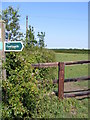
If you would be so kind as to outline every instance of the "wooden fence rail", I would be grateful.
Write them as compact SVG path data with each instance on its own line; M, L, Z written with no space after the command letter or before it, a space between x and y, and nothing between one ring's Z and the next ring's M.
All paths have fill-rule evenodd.
M63 99L63 97L67 97L68 95L68 97L72 96L70 97L75 97L76 95L77 94L66 95L64 96L64 82L71 82L76 81L74 82L84 80L90 80L90 76L81 77L77 78L74 78L64 79L64 74L65 74L64 70L66 65L70 65L81 64L89 64L90 62L90 61L72 61L70 62L59 62L47 63L43 63L33 64L31 65L35 68L41 68L54 67L58 67L58 80L53 81L53 83L58 83L58 95L59 99ZM89 95L90 93L90 91L89 91L82 93L78 93L77 96L85 95Z

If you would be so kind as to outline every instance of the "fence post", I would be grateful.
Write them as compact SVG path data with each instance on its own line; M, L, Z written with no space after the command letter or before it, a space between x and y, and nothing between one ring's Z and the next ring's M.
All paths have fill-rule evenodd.
M5 63L5 55L4 48L5 34L5 22L6 21L0 20L0 41L2 44L2 50L0 50L0 57L1 61L0 59L1 69L2 67L2 59ZM2 73L1 78L5 80L6 80L6 70L4 69L0 72L2 72L1 75Z
M59 62L58 65L58 95L59 99L63 99L64 95L64 65L65 67L64 62Z

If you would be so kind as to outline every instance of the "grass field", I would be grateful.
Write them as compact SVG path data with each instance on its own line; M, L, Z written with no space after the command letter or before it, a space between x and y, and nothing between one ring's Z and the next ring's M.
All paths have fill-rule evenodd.
M88 60L88 54L78 54L64 53L56 53L56 61L63 61L63 62L67 61L71 61L84 60Z
M80 65L82 64L79 65L65 66L65 79L68 78L73 78L77 77L86 76L90 75L90 73L88 71L88 64ZM88 54L77 54L63 53L56 53L55 55L57 63L58 62L64 62L73 61L88 60ZM78 84L83 86L87 85L85 86L88 86L88 82L86 81L85 81L81 83L80 81L80 84L78 83L78 82L74 84ZM57 75L58 77L58 74Z
M65 66L65 79L68 78L73 78L77 77L86 76L90 75L90 73L88 71L88 64L86 64L80 65L82 64L79 65ZM57 53L55 54L56 56L56 61L59 62L76 61L85 60L88 60L88 54L77 54L63 53ZM73 84L75 84L83 86L83 87L86 86L88 87L88 81L83 81L85 82L77 82ZM57 72L58 73L58 70L57 68ZM57 76L59 75L57 74Z
M85 65L78 65L66 66L65 69L65 78L71 78L83 76L87 76L90 75L90 73L88 71L88 64L83 64ZM73 61L88 60L88 54L79 54L63 53L57 53L55 54L56 56L56 61L59 62ZM88 81L81 81L79 82L74 82L64 83L64 92L67 91L72 91L81 90L88 89ZM75 117L73 118L80 116L78 115L81 114L81 116L85 116L87 119L88 115L88 99L90 99L90 98L85 97L83 98L81 97L80 101L79 99L76 100L80 102L78 103L82 103L82 107L80 108L78 105L78 113L80 113L76 115L72 117ZM55 90L55 91L58 90L58 85L56 85ZM70 113L70 115L68 114L67 116L72 118L71 115ZM57 68L57 72L58 73L58 70ZM59 75L57 74L57 76Z

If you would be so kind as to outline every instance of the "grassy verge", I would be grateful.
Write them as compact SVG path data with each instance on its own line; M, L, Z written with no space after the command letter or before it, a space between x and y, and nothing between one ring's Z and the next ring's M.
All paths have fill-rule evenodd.
M36 114L34 114L36 118L88 118L88 99L85 99L81 101L79 100L74 99L76 98L71 98L63 99L63 102L61 99L60 102L56 96L52 96L50 97L46 96L46 98L45 96L41 102L40 100L40 105L39 103L37 108L38 110L38 115L36 111L35 113Z

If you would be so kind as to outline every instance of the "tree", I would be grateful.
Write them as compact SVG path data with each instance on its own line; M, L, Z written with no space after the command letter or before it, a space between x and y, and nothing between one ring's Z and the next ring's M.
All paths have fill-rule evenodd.
M39 39L39 46L41 47L45 47L44 41L45 33L46 32L42 33L44 32L39 33L38 31L38 35L37 35Z
M18 13L18 9L13 9L13 7L9 6L8 9L2 11L2 18L6 23L6 33L8 33L8 39L12 41L19 40L21 40L23 36L23 34L18 31L20 30L19 19L20 15Z
M37 43L37 42L34 35L34 28L29 25L29 28L26 33L26 45L30 47L32 46L32 47L36 45Z
M5 28L6 35L6 39L9 39L10 41L21 40L23 39L22 36L23 38L23 34L18 31L20 30L19 19L20 15L18 13L18 9L14 9L13 7L9 6L8 8L2 11L2 19L5 21L6 25L6 30ZM10 73L10 69L8 69L9 67L10 65L11 70L16 69L14 68L18 66L14 66L16 55L18 53L12 52L9 53L6 53L6 62L8 65L7 64L8 67L6 68L7 78L9 77Z

